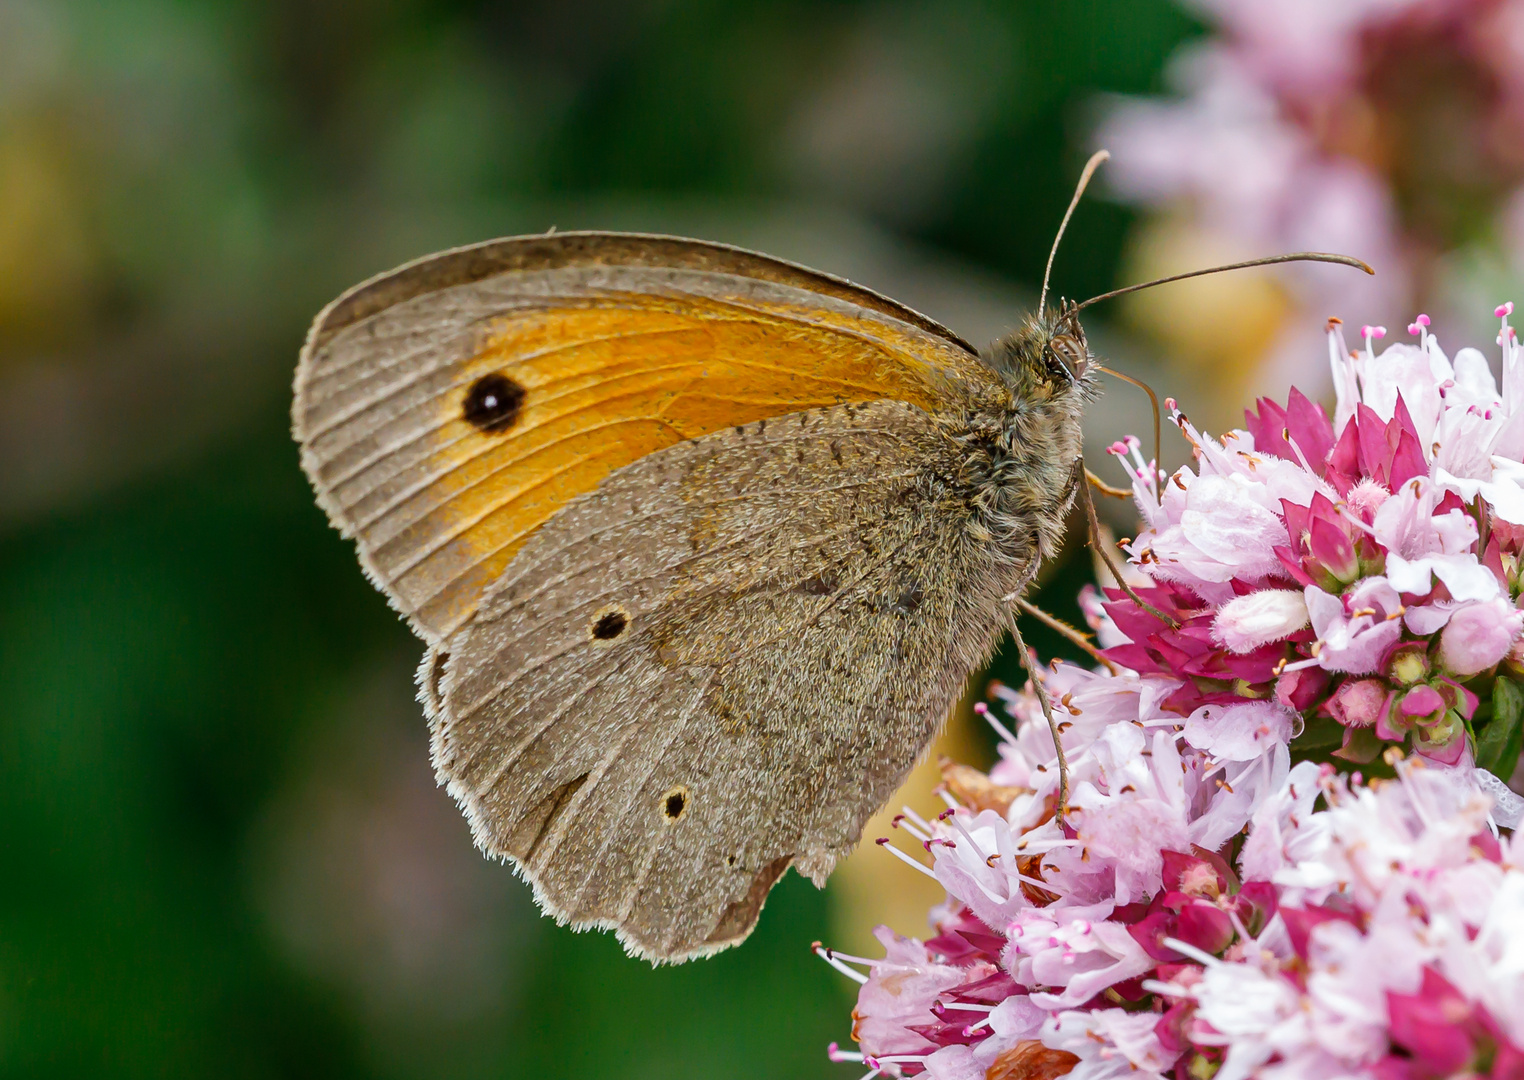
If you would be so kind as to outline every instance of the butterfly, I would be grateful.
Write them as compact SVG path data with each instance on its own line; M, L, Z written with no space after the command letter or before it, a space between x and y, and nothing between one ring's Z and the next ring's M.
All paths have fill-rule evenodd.
M431 255L350 289L318 314L300 356L292 418L303 467L332 523L356 542L363 569L428 646L417 678L437 777L464 810L476 843L530 880L540 906L563 924L614 929L629 952L661 963L710 954L746 938L776 880L790 867L819 884L858 843L866 821L895 791L1013 619L1014 602L1062 542L1066 513L1084 485L1080 421L1098 371L1073 303L1041 304L1013 334L981 352L932 319L851 282L736 247L661 236L574 231L499 240Z

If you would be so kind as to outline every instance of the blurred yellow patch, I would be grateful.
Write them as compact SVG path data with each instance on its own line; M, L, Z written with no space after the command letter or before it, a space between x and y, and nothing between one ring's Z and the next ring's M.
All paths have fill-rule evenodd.
M1135 293L1122 300L1124 317L1133 327L1158 342L1171 373L1183 377L1171 381L1190 390L1191 413L1220 413L1230 405L1237 407L1258 384L1260 367L1292 308L1291 300L1272 272L1254 271L1210 275ZM1135 232L1118 279L1123 282L1141 281L1277 252L1249 251L1179 216L1167 215L1148 221ZM1242 418L1232 417L1235 427Z
M0 133L0 364L29 349L54 344L78 330L88 320L79 318L78 306L89 303L95 265L84 211L65 155L37 130L20 127Z

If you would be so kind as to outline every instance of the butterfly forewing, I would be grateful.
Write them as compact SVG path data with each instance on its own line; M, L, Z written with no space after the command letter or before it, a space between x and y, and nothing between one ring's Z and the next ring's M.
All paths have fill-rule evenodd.
M904 400L927 408L1002 393L997 383L955 336L906 308L844 282L740 250L690 241L605 234L564 234L501 241L436 256L360 286L329 306L313 327L298 370L294 422L305 468L334 524L357 539L364 567L425 639L434 642L464 624L531 534L574 496L590 490L611 472L659 449L734 425L845 401Z

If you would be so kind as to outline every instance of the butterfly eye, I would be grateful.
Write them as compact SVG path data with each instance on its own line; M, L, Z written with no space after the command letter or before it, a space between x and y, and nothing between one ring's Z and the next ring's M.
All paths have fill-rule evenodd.
M1051 339L1050 348L1063 365L1070 377L1077 380L1082 377L1089 362L1088 352L1081 340L1071 334L1058 334Z

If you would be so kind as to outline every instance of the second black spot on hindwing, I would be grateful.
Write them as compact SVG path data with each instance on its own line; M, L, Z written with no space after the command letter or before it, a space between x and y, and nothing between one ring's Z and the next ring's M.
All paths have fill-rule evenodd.
M628 630L630 622L629 614L619 605L611 605L598 611L594 616L589 626L589 634L595 643L608 643L620 637Z

